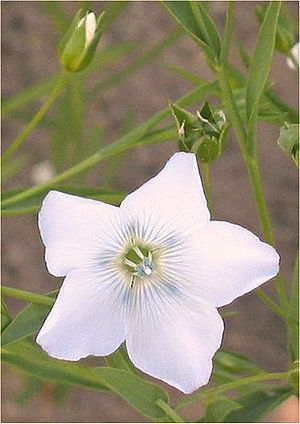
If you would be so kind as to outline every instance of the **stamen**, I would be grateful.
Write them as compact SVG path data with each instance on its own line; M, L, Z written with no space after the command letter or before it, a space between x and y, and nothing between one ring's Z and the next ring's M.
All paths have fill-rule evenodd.
M144 258L144 256L140 249L137 247L132 247L132 248L134 251L140 258L141 259L143 260Z

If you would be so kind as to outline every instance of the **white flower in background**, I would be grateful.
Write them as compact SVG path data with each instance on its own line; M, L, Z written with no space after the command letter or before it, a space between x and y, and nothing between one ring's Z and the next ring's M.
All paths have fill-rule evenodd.
M53 191L46 196L39 217L39 225L43 241L46 247L46 260L49 272L56 276L66 276L56 302L38 335L37 341L49 355L60 359L75 360L92 355L102 356L112 354L125 340L129 357L137 368L174 386L185 393L190 393L208 382L212 369L212 357L221 344L224 324L216 308L228 304L238 297L257 287L277 274L279 257L273 248L242 227L225 222L211 221L194 154L181 152L173 155L160 173L125 198L119 208L101 202Z
M43 161L33 165L33 166L31 170L31 179L34 184L41 184L46 182L53 178L55 174L52 166L49 161Z
M299 66L299 42L292 47L291 52L291 53L295 59ZM295 70L296 69L295 65L291 59L289 58L287 58L287 63L288 67Z

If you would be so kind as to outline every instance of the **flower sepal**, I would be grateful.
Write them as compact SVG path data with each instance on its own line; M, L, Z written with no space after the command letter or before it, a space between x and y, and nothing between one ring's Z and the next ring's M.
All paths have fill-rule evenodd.
M87 12L81 9L76 15L71 25L65 34L60 44L58 49L60 61L63 67L70 72L77 72L86 68L90 63L93 58L96 49L99 43L103 30L103 22L104 12L101 13L97 19L96 16L93 12Z
M176 122L178 134L178 142L179 150L187 152L192 152L196 154L201 162L208 163L216 159L224 150L226 144L229 125L226 120L225 114L221 111L215 112L211 105L207 102L205 102L200 111L196 111L196 116L174 104L170 104L170 108Z

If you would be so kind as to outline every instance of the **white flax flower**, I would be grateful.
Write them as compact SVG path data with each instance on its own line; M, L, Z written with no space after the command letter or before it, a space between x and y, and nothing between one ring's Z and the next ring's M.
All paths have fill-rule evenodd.
M168 383L185 393L190 393L208 382L212 369L212 358L221 343L224 327L222 319L216 308L228 304L238 297L257 287L277 274L279 257L275 250L246 229L227 222L211 221L194 154L181 152L173 155L160 173L125 198L119 208L102 202L53 191L46 196L39 217L39 226L46 249L46 260L49 272L56 276L66 276L56 301L37 337L37 341L48 354L56 358L75 361L90 355L104 356L112 353L125 341L129 357L135 366L144 372Z

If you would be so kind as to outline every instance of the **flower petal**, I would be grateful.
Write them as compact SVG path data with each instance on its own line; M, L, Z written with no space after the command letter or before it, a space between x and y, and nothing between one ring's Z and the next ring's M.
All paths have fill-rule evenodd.
M68 271L88 265L92 265L99 262L99 258L102 258L118 248L120 242L117 234L112 222L115 222L119 212L119 208L104 203L100 201L88 199L55 191L50 191L44 200L39 216L39 227L43 241L46 247L46 260L49 272L56 276L62 276L66 275Z
M238 297L256 288L276 275L279 270L279 256L273 247L261 241L251 232L240 226L226 222L212 221L202 230L194 236L194 243L190 245L190 252L186 255L188 259L181 275L188 281L193 281L197 283L190 286L192 293L219 307L228 304Z
M127 196L121 204L121 211L125 212L129 220L134 221L136 220L146 228L153 228L161 225L172 229L176 228L187 233L193 231L195 227L200 228L206 225L210 217L209 212L203 190L197 165L196 156L192 153L179 152L173 155L166 164L162 171L156 176L148 181L135 191Z
M185 393L190 393L208 383L212 369L212 357L220 346L224 327L223 322L216 309L206 302L197 302L184 296L170 296L167 301L162 302L162 297L166 300L165 296L159 295L159 291L150 293L141 295L136 312L130 320L126 344L129 357L136 367L144 372L173 386Z
M51 311L41 329L36 340L49 355L58 359L73 360L78 360L89 355L107 355L115 351L124 340L126 332L127 300L127 293L126 286L117 273L113 273L108 269L88 271L84 270L75 270L70 272L64 281L56 301Z

